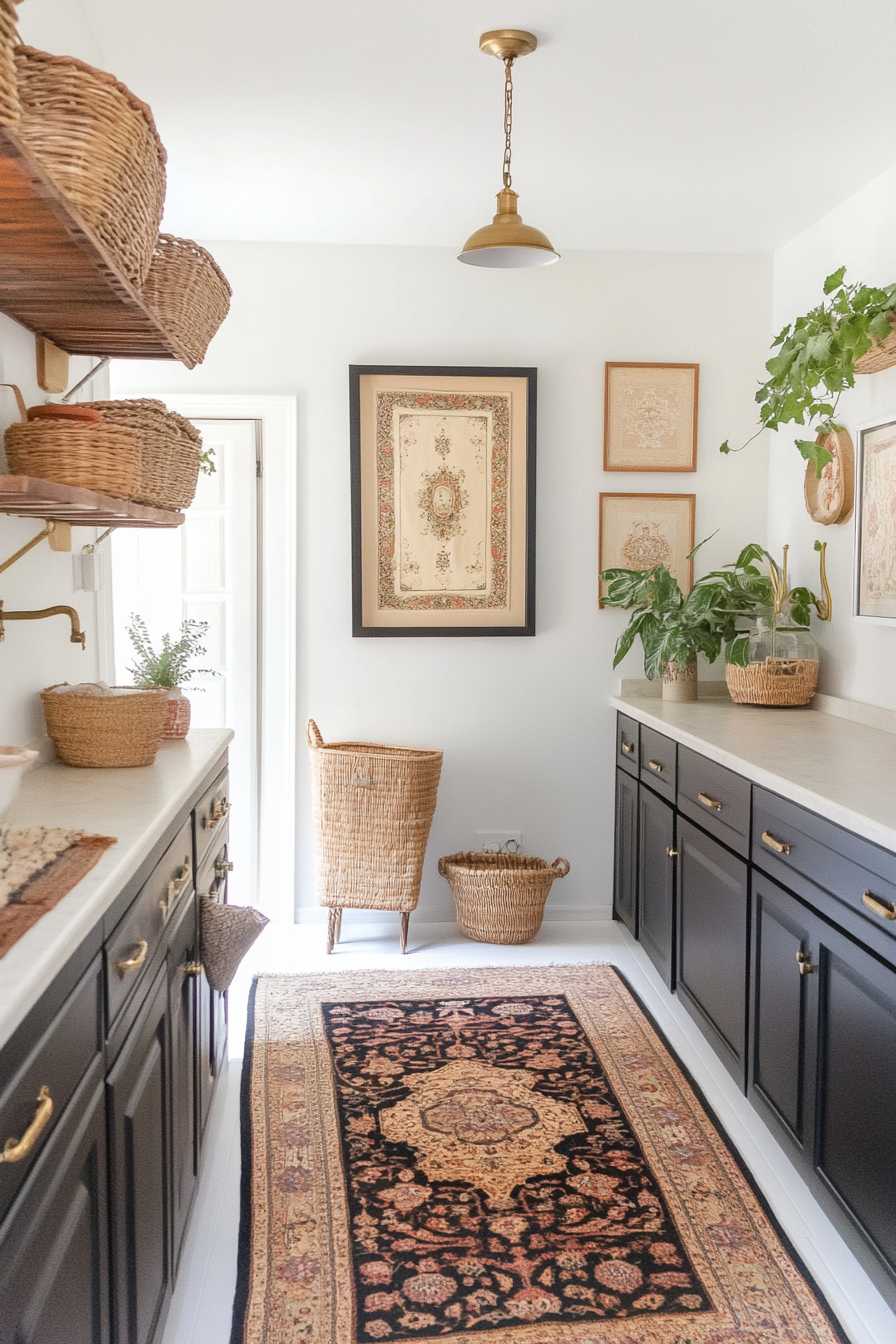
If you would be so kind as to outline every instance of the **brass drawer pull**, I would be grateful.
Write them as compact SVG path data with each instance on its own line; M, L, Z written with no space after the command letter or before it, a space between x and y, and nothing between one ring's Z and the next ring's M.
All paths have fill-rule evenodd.
M664 771L663 765L656 761L652 760L648 762L649 768L657 774L661 775Z
M784 842L778 840L767 830L762 833L761 839L763 843L775 852L781 854L789 854L791 851L791 846Z
M168 897L170 901L175 900L180 894L189 881L191 872L189 863L184 863L175 878L168 882Z
M866 890L863 894L862 899L864 905L875 913L888 920L896 920L896 903L882 901L874 897L870 891Z
M222 876L229 872L233 871L234 865L232 862L225 860L217 860L214 865L214 870L217 875Z
M38 1105L34 1117L21 1139L8 1138L0 1155L0 1162L17 1162L26 1157L42 1133L53 1113L53 1102L47 1087L42 1086L38 1095Z
M178 968L179 973L185 976L197 976L203 973L204 968L202 963L198 961L193 960L181 964Z
M698 795L698 801L707 808L718 811L722 810L722 802L718 800L714 800L701 791Z
M622 752L625 754L633 754L635 747L633 742L628 742L622 739L621 746Z
M138 968L144 964L148 950L148 944L146 940L138 940L136 945L138 950L135 956L122 960L117 963L117 969L120 978L124 978L125 973L130 970Z
M807 975L815 973L817 967L812 964L811 953L798 951L796 954L796 960L798 964L800 975Z
M231 803L225 798L215 801L211 812L203 821L203 828L215 829L219 823L223 820L231 809Z
M679 851L670 846L666 848L667 856L671 859L677 858L679 855Z

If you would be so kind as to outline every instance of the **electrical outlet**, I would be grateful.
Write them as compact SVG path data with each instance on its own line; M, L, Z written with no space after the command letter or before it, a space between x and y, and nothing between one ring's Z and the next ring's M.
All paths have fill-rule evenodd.
M474 831L474 851L479 852L497 852L502 850L512 852L522 852L522 836L520 831L508 829L502 830Z

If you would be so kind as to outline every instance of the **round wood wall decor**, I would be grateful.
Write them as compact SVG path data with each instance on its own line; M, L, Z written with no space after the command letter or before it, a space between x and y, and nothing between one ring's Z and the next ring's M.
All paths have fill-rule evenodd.
M847 522L852 515L854 500L854 450L851 437L847 430L840 428L835 433L821 434L816 441L832 452L832 460L826 464L819 479L813 462L807 464L804 486L804 493L807 510L813 520L823 525L841 524Z

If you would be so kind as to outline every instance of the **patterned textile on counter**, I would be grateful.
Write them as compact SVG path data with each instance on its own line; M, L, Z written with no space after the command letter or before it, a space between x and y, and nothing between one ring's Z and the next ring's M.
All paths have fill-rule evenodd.
M96 864L104 851L117 842L115 838L84 834L81 830L40 827L8 827L0 828L0 957L49 910L53 908Z

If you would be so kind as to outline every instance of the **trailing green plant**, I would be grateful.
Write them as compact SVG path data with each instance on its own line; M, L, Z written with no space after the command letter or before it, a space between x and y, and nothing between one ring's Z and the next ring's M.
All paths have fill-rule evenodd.
M137 656L134 665L127 670L133 676L135 685L142 688L161 687L173 688L182 686L198 675L220 675L216 670L207 668L192 668L188 666L192 659L205 654L206 650L201 642L208 629L208 622L186 619L182 623L179 639L174 640L166 633L162 635L160 652L155 652L143 617L132 613L131 622L127 632Z
M882 289L860 283L846 284L844 265L824 279L824 295L829 298L784 328L772 343L774 354L764 365L770 376L755 394L760 407L760 429L776 430L789 423L811 426L817 437L843 428L834 421L841 392L854 387L856 362L892 330L887 314L896 311L896 283ZM796 438L795 443L804 458L814 463L818 478L832 455L824 446L808 438ZM723 454L732 451L727 440L719 449Z
M202 474L209 475L216 473L216 466L214 460L214 447L203 448L200 457L200 465L199 469Z

